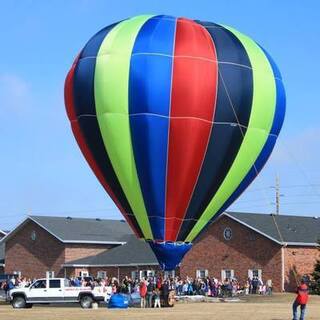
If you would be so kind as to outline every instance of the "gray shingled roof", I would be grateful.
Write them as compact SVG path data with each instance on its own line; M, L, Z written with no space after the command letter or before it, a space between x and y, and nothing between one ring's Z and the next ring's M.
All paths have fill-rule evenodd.
M126 222L122 220L91 219L81 218L42 216L30 216L29 218L39 224L62 241L65 242L107 242L111 243L113 242L117 243L126 242L127 237L133 233Z
M158 265L158 262L155 256L150 247L144 240L140 240L135 237L137 236L131 235L128 239L127 243L105 251L97 255L84 258L72 261L65 264L65 266L88 266L86 265L95 266L113 266L144 265Z
M284 215L258 214L250 213L226 212L226 214L259 231L281 243L302 243L315 244L320 237L320 218L300 216Z

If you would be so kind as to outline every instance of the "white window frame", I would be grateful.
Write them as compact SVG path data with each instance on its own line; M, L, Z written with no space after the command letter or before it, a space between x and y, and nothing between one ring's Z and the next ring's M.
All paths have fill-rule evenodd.
M97 278L100 279L105 279L107 276L107 272L103 270L99 270L98 272L97 270Z
M235 274L233 269L222 269L221 272L221 280L224 281L228 278L230 280L234 279L234 276ZM230 273L230 277L227 277L227 273Z
M49 278L54 278L55 276L55 272L53 271L46 271L46 278L51 279Z
M256 269L249 269L248 272L248 278L253 279L254 273L258 276L258 279L262 280L262 269L258 269L254 268Z
M208 277L208 270L206 269L197 269L196 272L196 278L204 278ZM204 273L204 276L201 276L202 273Z
M155 271L153 270L141 270L140 269L139 274L140 279L144 278L153 277L155 276Z
M82 277L88 277L89 275L89 271L85 270L82 270L79 272L79 276Z
M164 271L164 277L165 279L174 278L175 276L175 270L171 270L169 271Z
M139 274L140 274L138 270L134 270L136 271L132 271L131 274L131 279L134 280L139 279Z

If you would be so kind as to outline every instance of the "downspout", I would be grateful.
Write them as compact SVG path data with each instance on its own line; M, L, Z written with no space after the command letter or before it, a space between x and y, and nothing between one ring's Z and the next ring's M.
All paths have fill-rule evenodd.
M287 243L284 243L281 248L281 272L282 278L281 289L283 293L285 290L285 251L284 253L285 248L287 245Z

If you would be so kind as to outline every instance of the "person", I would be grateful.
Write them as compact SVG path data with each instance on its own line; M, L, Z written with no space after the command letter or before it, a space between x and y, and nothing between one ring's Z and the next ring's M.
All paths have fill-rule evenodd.
M259 283L259 281L257 277L253 277L252 282L252 294L257 294L257 290Z
M147 308L152 308L153 305L152 304L154 288L155 288L153 281L151 278L149 278L147 286Z
M145 308L146 306L146 301L147 287L145 279L142 279L139 286L139 292L141 300L141 308Z
M298 320L298 308L300 305L300 320L304 320L305 313L306 311L306 307L308 300L308 287L304 278L302 278L300 282L300 287L299 285L296 292L297 294L297 296L292 306L293 312L293 320Z
M167 280L165 280L162 285L161 289L164 303L164 306L168 306L168 302L169 290L169 286Z
M266 283L267 293L269 296L272 295L272 286L273 288L272 280L270 279L268 279Z
M160 290L157 286L154 291L155 302L154 303L154 307L155 309L158 305L159 308L161 308L160 297Z

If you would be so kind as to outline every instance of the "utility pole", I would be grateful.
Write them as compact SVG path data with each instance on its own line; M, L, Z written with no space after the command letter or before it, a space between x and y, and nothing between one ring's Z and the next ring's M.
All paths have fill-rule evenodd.
M276 201L275 200L276 207L276 215L279 215L280 211L280 184L278 175L276 175L275 193Z

